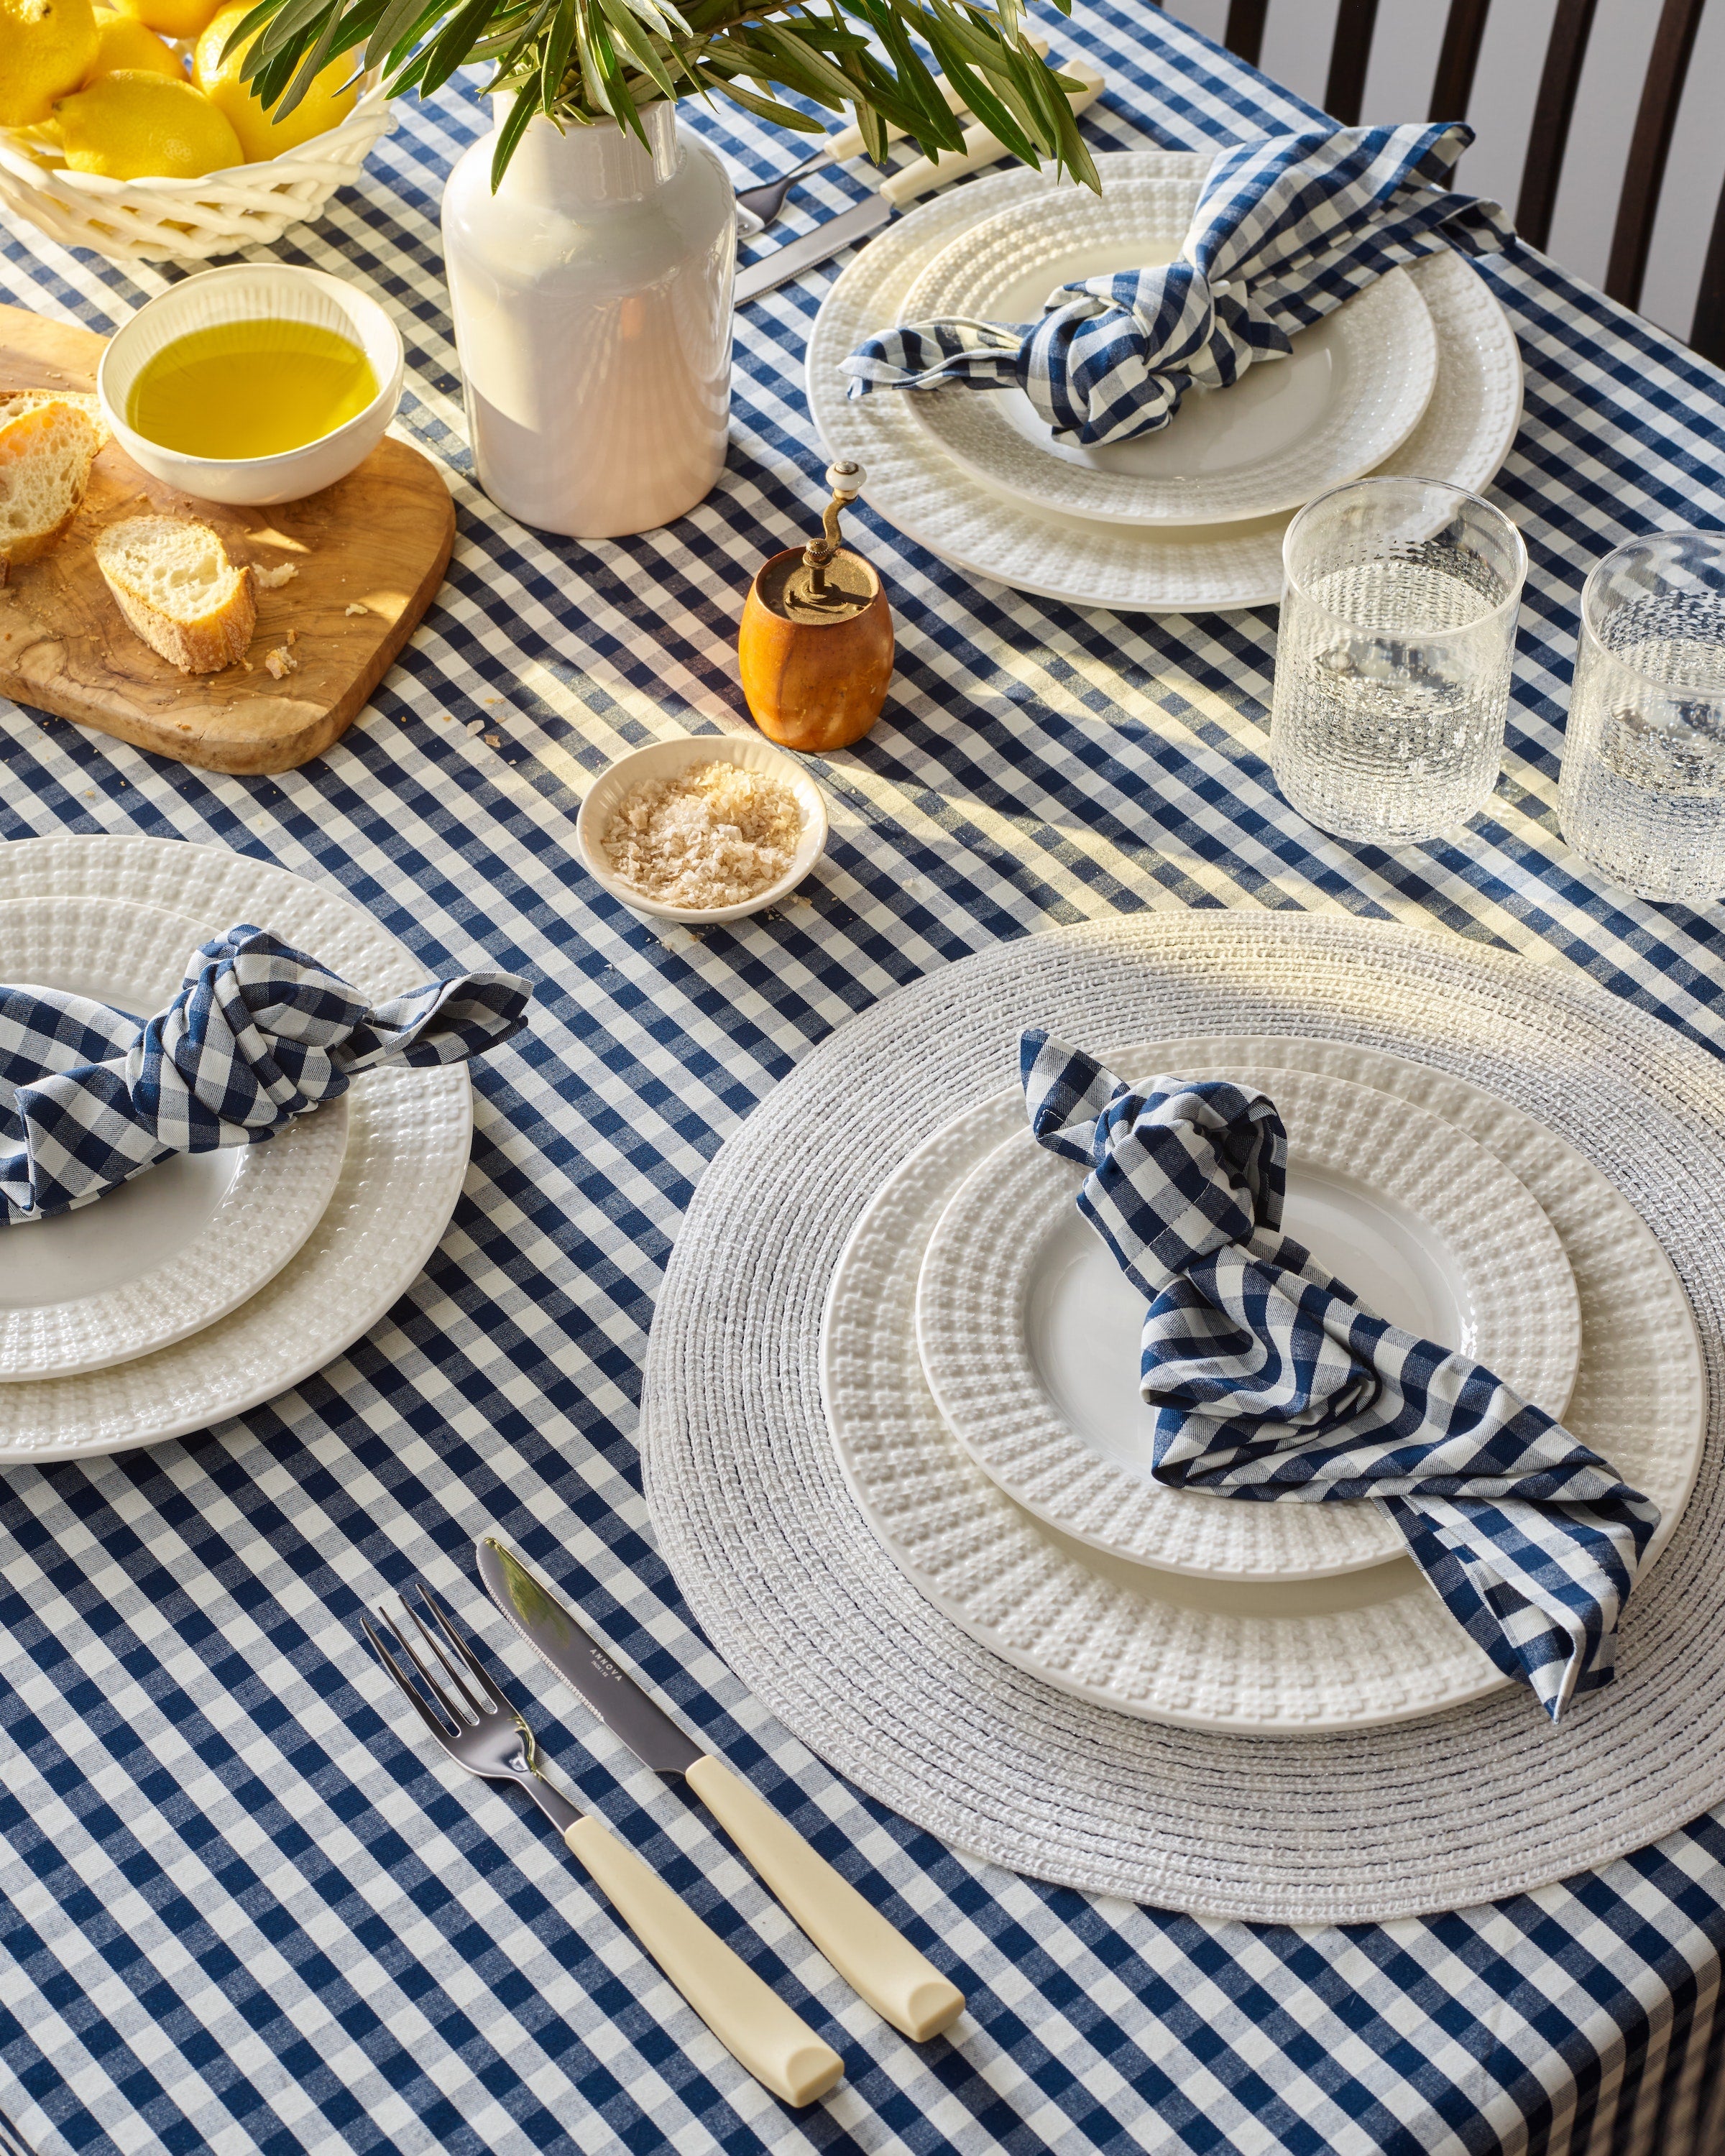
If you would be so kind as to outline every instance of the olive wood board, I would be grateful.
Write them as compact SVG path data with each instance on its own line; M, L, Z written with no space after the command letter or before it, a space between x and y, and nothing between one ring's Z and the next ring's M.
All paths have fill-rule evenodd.
M187 763L231 773L277 773L326 751L362 709L442 583L455 532L453 503L439 469L416 449L387 437L347 479L305 500L263 510L200 502L148 476L112 441L96 459L85 505L69 535L44 558L15 569L0 594L0 694ZM156 512L195 517L218 531L234 559L266 568L291 562L298 573L278 588L257 590L258 624L245 662L204 676L186 675L150 649L127 625L96 567L91 542L99 527L122 516ZM35 388L92 389L105 338L10 305L0 305L0 393ZM263 665L264 654L287 643L300 668L277 682Z

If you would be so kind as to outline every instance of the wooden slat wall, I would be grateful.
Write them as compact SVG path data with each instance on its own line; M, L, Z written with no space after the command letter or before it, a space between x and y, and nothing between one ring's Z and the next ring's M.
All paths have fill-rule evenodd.
M1631 307L1639 304L1661 190L1680 103L1705 0L1665 0L1635 124L1604 282L1606 292Z
M1662 0L1651 59L1644 79L1604 280L1606 292L1632 307L1640 304L1666 167L1706 0ZM1519 233L1536 247L1548 245L1580 85L1597 11L1597 0L1558 0L1532 118L1516 216ZM1429 112L1435 121L1467 116L1489 18L1491 0L1450 0ZM1360 124L1379 0L1339 0L1324 100L1330 116L1345 126ZM1691 342L1703 355L1725 366L1725 190L1722 192L1702 269ZM1230 0L1224 42L1252 65L1260 63L1266 28L1269 0Z

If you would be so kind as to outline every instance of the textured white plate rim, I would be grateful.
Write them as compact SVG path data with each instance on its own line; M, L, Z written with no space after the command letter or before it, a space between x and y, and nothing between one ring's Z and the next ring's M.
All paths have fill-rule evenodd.
M576 848L584 868L608 893L634 912L691 926L723 924L748 916L785 899L806 878L825 850L829 829L822 792L807 771L762 736L721 734L691 736L649 744L614 760L588 788L577 815ZM608 819L628 788L646 778L664 778L691 765L713 761L730 762L778 780L793 792L803 813L803 825L792 865L781 878L754 896L730 906L708 909L681 908L651 899L625 881L606 863L600 842L599 818Z
M1038 1679L1109 1711L1192 1729L1273 1739L1296 1733L1357 1731L1414 1720L1466 1703L1510 1684L1461 1633L1431 1589L1419 1583L1431 1661L1412 1681L1434 1676L1446 1653L1476 1665L1476 1676L1384 1712L1351 1711L1330 1717L1274 1722L1156 1708L1071 1676L1036 1650L1028 1650L952 1595L901 1544L880 1512L846 1432L843 1410L836 1414L831 1315L840 1301L856 1250L865 1245L882 1210L931 1152L969 1120L985 1127L972 1158L978 1160L1022 1115L1022 1098L1014 1088L979 1102L926 1138L896 1164L858 1218L841 1250L824 1301L818 1369L829 1437L845 1485L885 1552L927 1599L980 1645ZM1611 1206L1620 1235L1658 1260L1661 1287L1686 1329L1691 1413L1679 1471L1673 1475L1661 1523L1642 1566L1642 1578L1674 1533L1698 1475L1707 1408L1700 1342L1687 1301L1672 1265L1633 1209L1599 1171L1526 1113L1487 1094L1491 1107L1580 1167L1600 1201ZM1267 1065L1313 1050L1351 1065L1350 1075L1407 1060L1355 1045L1294 1036L1184 1036L1110 1053L1185 1060L1199 1055ZM1138 1565L1131 1568L1147 1595L1180 1577ZM1075 1594L1091 1555L1086 1545L1067 1543L1075 1563ZM1002 1492L1002 1502L1034 1532L1049 1532ZM1468 1081L1409 1066L1478 1095ZM966 1547L974 1548L978 1527L973 1520L967 1529ZM954 1454L968 1460L956 1438L946 1433ZM1240 1646L1222 1630L1212 1644ZM1274 1672L1262 1689L1274 1691Z
M771 1713L865 1793L936 1836L1015 1871L1085 1892L1255 1923L1369 1923L1486 1904L1612 1863L1725 1801L1725 1636L1714 1621L1725 1528L1725 1263L1712 1224L1725 1209L1725 1078L1704 1047L1539 946L1529 956L1432 927L1320 911L1194 909L1169 904L996 945L916 981L855 1019L770 1093L706 1169L656 1304L644 1389L640 1440L649 1509L660 1548L706 1637ZM815 1353L822 1301L840 1247L882 1173L937 1123L1009 1075L1018 1024L1036 1021L1092 1042L1156 1034L1224 1052L1232 1036L1345 1040L1385 1052L1384 1088L1444 1113L1505 1158L1548 1209L1578 1262L1586 1339L1571 1424L1635 1471L1672 1361L1692 1404L1702 1383L1694 1350L1698 1325L1713 1407L1702 1471L1671 1541L1631 1604L1615 1681L1552 1727L1517 1686L1414 1723L1251 1743L1132 1718L1065 1693L979 1645L928 1601L880 1544L844 1484L821 1410ZM1625 1337L1620 1363L1595 1358L1599 1299L1656 1247L1663 1242L1695 1310L1657 1338ZM1612 1220L1590 1205L1590 1163L1640 1214L1621 1265ZM1501 1112L1510 1103L1559 1135L1553 1156L1527 1147ZM806 1205L811 1177L827 1184L820 1211Z
M1293 511L1319 494L1359 476L1393 454L1416 427L1431 396L1437 368L1436 332L1417 283L1399 266L1297 336L1294 344L1320 336L1337 351L1330 402L1300 436L1253 466L1207 475L1152 476L1082 465L1027 441L986 393L904 393L905 409L952 460L983 482L1038 507L1105 522L1181 525L1228 523ZM901 307L906 321L948 315L994 319L1004 251L1035 239L1038 271L1045 252L1049 289L1090 272L1070 266L1075 252L1092 250L1129 223L1148 260L1177 256L1187 224L1172 225L1157 198L1167 182L1124 181L1099 196L1058 191L983 218L928 259ZM1208 417L1235 393L1193 391L1167 432L1171 439L1199 399Z
M1381 1563L1405 1553L1401 1536L1375 1507L1240 1503L1206 1492L1163 1491L1087 1445L1047 1393L1029 1349L1022 1306L1037 1245L1009 1232L995 1210L1004 1177L1019 1180L1038 1158L1070 1171L1051 1178L1061 1211L1068 1210L1077 1168L1026 1150L1022 1130L980 1161L947 1204L924 1251L915 1321L925 1378L948 1429L981 1469L1019 1505L1068 1536L1138 1563L1204 1577L1321 1578ZM1480 1333L1457 1344L1553 1414L1561 1415L1580 1362L1579 1298L1561 1240L1534 1197L1504 1163L1453 1124L1369 1086L1326 1074L1235 1062L1225 1075L1275 1095L1290 1127L1290 1168L1313 1160L1421 1218L1444 1260L1460 1276L1460 1300L1479 1312ZM978 1288L999 1301L987 1347L991 1366L981 1399L960 1328L973 1323ZM1340 1158L1322 1117L1326 1103L1350 1115L1350 1137L1373 1122L1384 1142L1366 1164ZM1153 1058L1136 1045L1105 1059L1130 1080L1150 1075ZM1001 1258L980 1266L968 1258L981 1235ZM1224 1074L1196 1067L1181 1074L1200 1078ZM1482 1205L1492 1212L1483 1230L1476 1224Z
M220 1343L223 1367L204 1383L194 1406L152 1414L147 1405L93 1439L0 1443L0 1465L31 1465L112 1454L199 1431L278 1396L324 1368L364 1336L414 1281L441 1241L465 1182L472 1142L471 1082L465 1065L366 1073L350 1087L349 1142L341 1186L313 1236L264 1289L214 1327L115 1368L6 1388L0 1404L48 1390L69 1401L89 1396L77 1390L147 1375L169 1394L174 1369L213 1343ZM418 984L424 974L409 952L344 895L248 855L193 842L103 835L16 840L0 850L0 898L117 892L146 905L209 903L213 934L250 911L323 957L374 999ZM402 1207L389 1203L388 1126L434 1108L449 1127L435 1183L427 1180L424 1150L416 1150L411 1166L428 1224L408 1243L398 1233ZM301 1296L307 1321L291 1347L282 1347L270 1313L280 1295ZM349 1239L326 1260L319 1244L351 1181L357 1194L335 1232ZM361 1273L368 1241L373 1242L368 1292L344 1300L343 1278ZM259 1358L249 1378L237 1362L251 1337ZM382 1132L366 1174L368 1132Z
M223 1318L268 1283L309 1236L337 1185L347 1143L348 1111L345 1094L261 1145L240 1152L232 1180L196 1241L125 1283L65 1304L0 1310L0 1383L19 1383L105 1368L167 1346ZM112 902L120 929L136 928L141 916L157 916L164 940L180 940L187 957L200 941L194 923L167 910ZM0 947L10 956L18 949L19 911L54 902L15 899L0 902ZM214 1276L209 1269L210 1244L219 1245L225 1270ZM30 1224L0 1227L0 1235L32 1233ZM102 904L95 900L80 907L85 916Z
M1088 523L1044 511L1031 523L1024 506L936 458L916 424L880 398L848 401L836 367L860 336L890 325L897 312L891 292L907 288L925 259L985 214L1060 184L1045 174L1014 172L984 178L936 197L877 237L829 286L809 336L804 374L809 409L829 455L855 457L870 469L865 498L903 534L964 574L1066 603L1119 612L1200 613L1273 605L1281 597L1283 517L1162 532ZM1499 470L1520 429L1523 378L1514 332L1481 276L1447 249L1412 268L1438 330L1439 375L1430 404L1415 430L1380 470L1443 479L1481 492ZM1442 395L1461 357L1456 341L1466 332L1482 371L1507 372L1509 388L1486 410L1477 396ZM1160 151L1119 153L1122 174L1149 177L1208 172L1209 155ZM1050 536L1066 540L1078 567L1055 578L1042 572ZM956 534L937 529L930 519L956 499L970 519ZM1018 557L999 558L1000 534L1020 524L1024 541ZM898 467L908 452L923 469L908 493Z

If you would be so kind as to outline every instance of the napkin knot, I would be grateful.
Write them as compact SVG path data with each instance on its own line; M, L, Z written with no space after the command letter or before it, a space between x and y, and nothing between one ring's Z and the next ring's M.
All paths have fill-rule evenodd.
M346 1089L355 1075L386 1063L411 1067L457 1062L508 1039L525 1024L528 983L510 974L477 972L434 982L372 1007L337 974L263 930L243 923L198 949L173 1002L143 1024L105 1008L26 988L0 988L0 1217L14 1223L69 1209L173 1155L256 1142Z
M1281 1229L1286 1181L1286 1133L1269 1096L1239 1084L1163 1076L1132 1086L1091 1057L1034 1029L1020 1040L1021 1078L1031 1127L1040 1143L1087 1169L1076 1203L1147 1301L1141 1343L1141 1390L1156 1413L1151 1474L1159 1481L1250 1500L1372 1501L1382 1506L1448 1609L1502 1672L1528 1686L1554 1721L1574 1697L1610 1681L1618 1621L1661 1514L1603 1459L1477 1362L1389 1325Z
M1091 447L1136 438L1167 426L1189 390L1227 388L1254 364L1289 356L1293 333L1318 321L1396 266L1453 244L1474 254L1503 248L1515 235L1498 205L1452 192L1445 182L1473 132L1455 123L1344 130L1324 128L1240 143L1214 159L1177 259L1067 283L1053 292L1036 322L999 323L955 316L901 326L867 339L841 363L854 398L885 387L925 392L949 386L1022 389L1056 440Z

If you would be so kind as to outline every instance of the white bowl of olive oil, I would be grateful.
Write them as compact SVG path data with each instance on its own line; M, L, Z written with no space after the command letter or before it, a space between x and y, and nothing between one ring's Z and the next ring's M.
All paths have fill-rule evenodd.
M118 442L142 469L175 488L214 503L261 506L293 501L332 485L352 471L378 443L398 408L404 368L403 341L388 311L359 288L320 271L285 264L244 264L193 274L143 306L110 342L98 372L98 396Z

